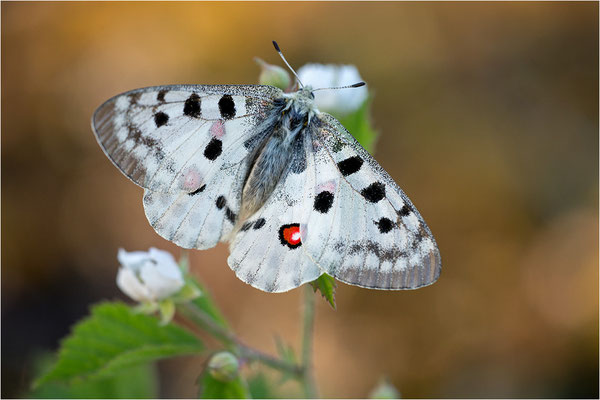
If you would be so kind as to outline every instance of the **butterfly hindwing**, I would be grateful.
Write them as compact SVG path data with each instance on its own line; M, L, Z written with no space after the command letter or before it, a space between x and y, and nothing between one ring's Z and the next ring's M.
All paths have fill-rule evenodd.
M221 171L218 177L214 178L195 192L163 193L150 191L146 189L144 193L144 207L146 215L151 225L162 237L175 243L184 248L205 249L213 247L231 232L237 221L244 175L247 169L245 163L240 163L235 166Z
M315 170L308 167L312 165L312 139L306 136L292 148L293 153L288 169L265 204L242 225L231 242L228 263L240 279L253 286L268 292L281 292L289 290L316 279L324 272L306 255L303 249L302 236L306 226L305 222L309 211L306 208L307 196L311 196L316 181Z

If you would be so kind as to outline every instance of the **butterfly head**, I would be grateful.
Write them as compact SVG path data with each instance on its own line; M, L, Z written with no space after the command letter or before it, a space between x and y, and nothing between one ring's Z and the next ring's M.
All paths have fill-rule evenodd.
M313 89L309 86L304 86L294 92L290 93L284 94L288 103L288 108L290 108L297 113L302 115L307 114L310 118L313 114L318 113L314 99Z

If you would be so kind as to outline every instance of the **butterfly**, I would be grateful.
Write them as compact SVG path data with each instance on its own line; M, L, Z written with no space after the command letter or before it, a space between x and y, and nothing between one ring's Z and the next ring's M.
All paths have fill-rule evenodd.
M96 110L92 118L92 127L98 142L109 159L131 180L144 189L143 204L147 219L158 234L184 248L209 249L221 242L230 242L228 263L239 279L263 291L284 292L316 279L325 273L348 284L377 289L415 289L435 282L441 272L441 259L434 237L416 208L388 174L334 117L316 109L312 87L302 86L290 94L268 85L167 85L132 90L109 99ZM287 63L275 41L275 48Z

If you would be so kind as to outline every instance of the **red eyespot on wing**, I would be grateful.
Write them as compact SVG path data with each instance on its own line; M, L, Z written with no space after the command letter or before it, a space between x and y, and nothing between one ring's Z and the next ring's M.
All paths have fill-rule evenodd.
M302 245L301 238L300 227L298 223L293 223L295 224L281 225L279 232L279 237L281 244L288 247L293 249L298 247Z

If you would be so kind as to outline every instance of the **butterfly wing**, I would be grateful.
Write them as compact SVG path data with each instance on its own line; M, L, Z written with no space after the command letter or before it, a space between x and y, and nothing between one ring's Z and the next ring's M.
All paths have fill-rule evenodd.
M309 130L316 143L314 154L317 180L314 191L312 210L306 221L307 230L303 234L303 247L310 258L329 274L344 282L364 287L382 289L412 289L431 284L438 278L441 270L441 258L433 236L420 215L408 198L392 179L370 155L335 118L322 112L319 116L320 124Z
M303 252L301 235L309 212L306 208L306 203L310 200L316 180L315 168L307 168L313 164L312 139L308 136L304 136L294 144L288 169L265 204L243 224L233 238L230 245L231 254L228 259L228 264L240 279L255 287L268 292L283 292L297 287L304 283L317 279L324 272Z
M99 143L108 157L128 178L145 189L144 202L146 214L151 224L161 236L183 247L202 249L212 247L230 232L234 224L239 207L241 183L247 170L247 158L254 150L259 127L274 98L281 94L280 90L270 86L206 85L176 85L137 89L111 98L94 113L92 126Z

